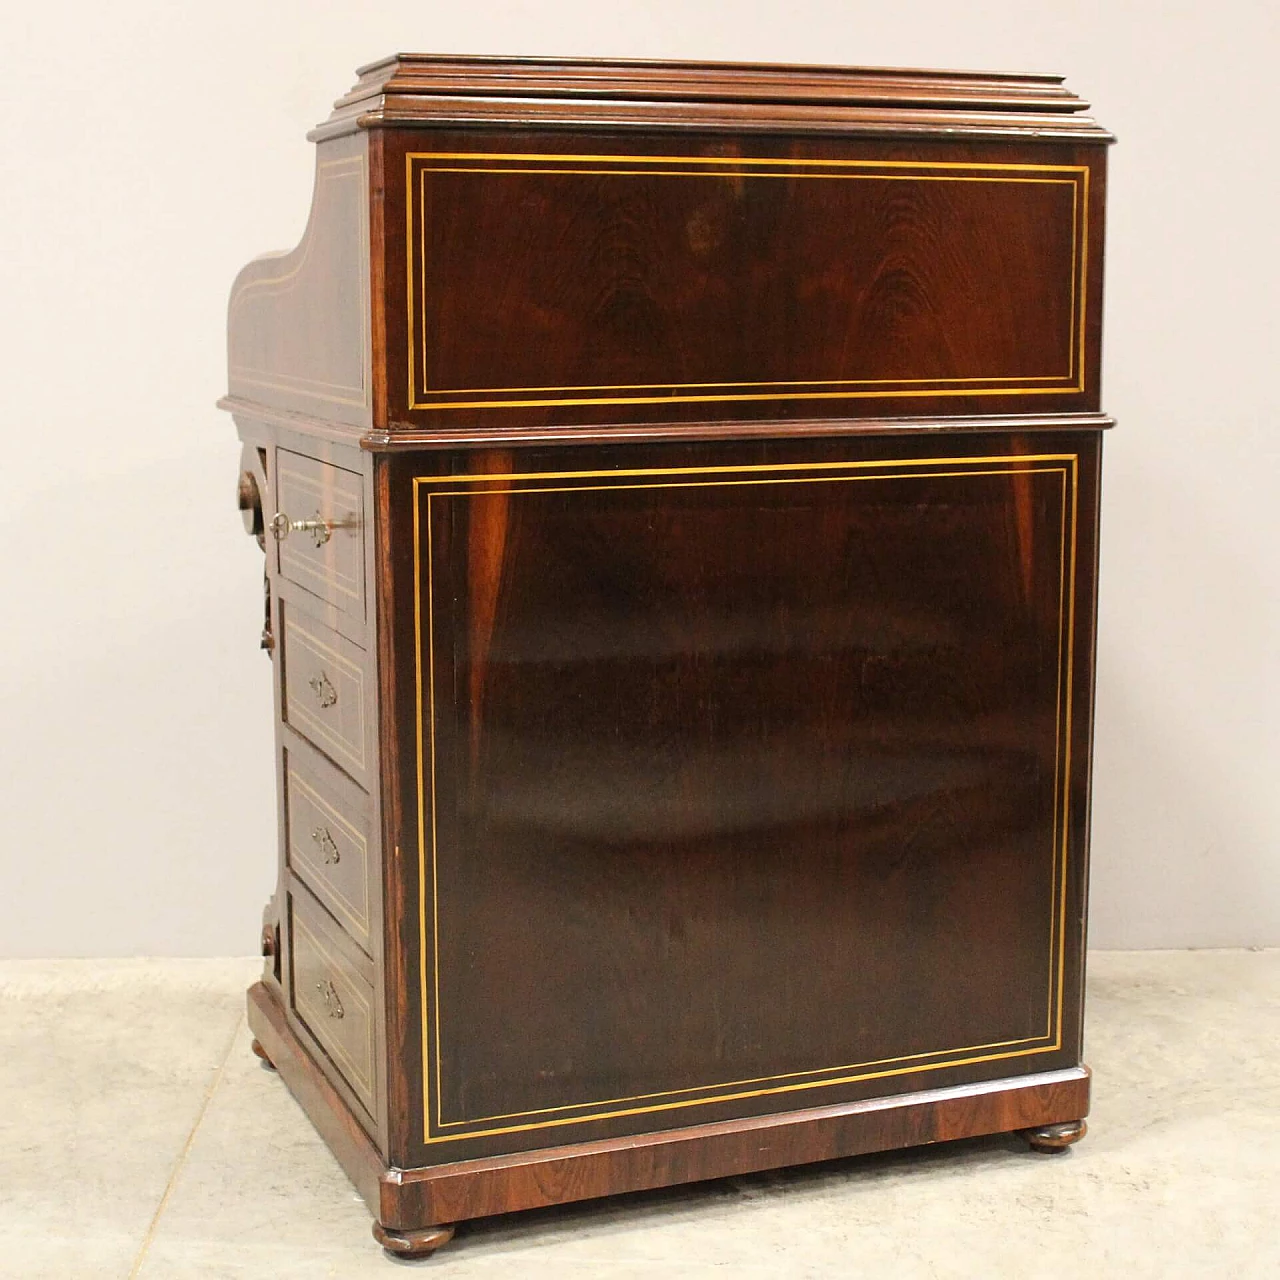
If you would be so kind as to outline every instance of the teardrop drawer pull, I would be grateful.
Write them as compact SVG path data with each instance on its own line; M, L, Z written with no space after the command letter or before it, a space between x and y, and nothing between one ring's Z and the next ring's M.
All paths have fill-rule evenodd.
M328 1014L331 1018L340 1019L344 1017L344 1010L337 990L332 981L328 980L316 984L316 989L319 993L326 1007Z
M311 833L311 837L321 851L325 864L337 864L341 859L340 850L330 831L327 827L315 827Z
M315 694L318 704L323 710L335 705L338 699L337 689L322 670L316 675L312 676L308 682L309 686Z

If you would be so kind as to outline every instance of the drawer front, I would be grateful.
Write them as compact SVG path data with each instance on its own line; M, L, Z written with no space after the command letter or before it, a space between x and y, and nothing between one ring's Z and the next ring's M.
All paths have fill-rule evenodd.
M297 752L285 753L285 786L289 866L302 878L366 952L371 950L371 860L369 856L369 818L367 797L336 771L303 761Z
M303 616L293 617L286 612L283 632L284 692L283 719L359 782L366 785L370 758L368 696L363 651L312 619Z
M322 1047L370 1114L376 1116L376 1086L374 997L373 988L346 955L336 928L326 920L320 909L296 894L291 898L292 994L293 1010Z
M278 544L278 569L283 577L316 594L344 612L363 619L365 615L363 482L361 475L281 449L277 455L277 506L282 526ZM317 527L300 529L283 526L309 522Z

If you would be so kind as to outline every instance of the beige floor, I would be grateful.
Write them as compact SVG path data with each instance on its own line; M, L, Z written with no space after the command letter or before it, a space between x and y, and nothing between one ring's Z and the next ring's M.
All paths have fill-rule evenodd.
M368 1213L277 1078L250 1056L241 992L258 967L254 961L0 962L0 1276L71 1280L391 1276L397 1267L458 1277L826 1277L1280 1277L1280 951L1098 954L1091 961L1088 1057L1096 1072L1091 1135L1065 1157L1040 1157L1002 1136L473 1223L434 1259L410 1265L386 1259L370 1239Z

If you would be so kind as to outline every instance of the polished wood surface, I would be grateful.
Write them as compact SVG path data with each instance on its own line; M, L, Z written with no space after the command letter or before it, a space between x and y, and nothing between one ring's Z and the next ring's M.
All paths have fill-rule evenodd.
M390 533L417 604L396 617L397 667L416 677L399 685L402 821L396 899L425 899L424 954L406 937L404 986L426 982L424 998L404 1010L427 1061L429 1107L407 1098L424 1139L402 1149L408 1164L451 1158L455 1145L486 1151L534 1147L576 1132L622 1133L810 1103L811 1097L858 1097L1079 1062L1080 938L1084 891L1098 451L1089 437L1062 435L871 442L469 454L466 476L429 474L412 454L392 456ZM431 712L418 741L416 707Z
M1082 1119L1065 1122L1043 1125L1020 1131L1033 1150L1046 1154L1057 1154L1064 1151L1087 1134L1088 1128L1086 1121Z
M387 170L406 173L408 386L388 417L435 421L460 414L570 422L598 417L857 416L927 403L949 413L981 411L991 405L1096 409L1096 344L1086 329L1097 281L1089 266L1093 188L1102 182L1101 149L857 145L803 142L741 149L701 139L631 138L622 156L581 135L490 135L479 141L447 132L400 156L397 139L385 141ZM405 326L393 301L387 331L398 337Z
M476 130L505 125L640 129L657 125L674 134L700 129L748 134L849 134L858 136L1109 139L1110 135L1085 113L1089 104L1066 88L1060 75L735 63L433 55L398 54L359 68L357 85L336 102L332 116L309 135L315 141L346 135L358 129L466 124Z
M229 313L229 408L244 442L237 504L266 553L267 645L275 671L280 880L264 915L264 978L249 994L253 1033L371 1206L378 1241L405 1258L431 1253L474 1216L982 1133L1021 1130L1036 1150L1061 1150L1084 1134L1089 1074L1081 1062L1098 525L1105 134L1057 77L760 66L404 56L368 67L318 132L317 188L303 243L240 273Z
M345 1110L338 1095L289 1030L284 1013L266 986L257 983L249 992L249 1021L265 1056L303 1105L384 1230L403 1235L474 1218L615 1194L748 1173L876 1151L1063 1124L1054 1117L1075 1116L1089 1109L1089 1069L1081 1067L1005 1080L965 1085L676 1130L548 1148L524 1156L492 1157L418 1169L385 1168L362 1130L343 1121Z

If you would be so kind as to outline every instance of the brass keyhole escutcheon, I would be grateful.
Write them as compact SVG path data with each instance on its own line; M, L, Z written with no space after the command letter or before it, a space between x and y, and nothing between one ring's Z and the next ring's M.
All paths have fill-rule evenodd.
M305 532L311 537L316 548L322 547L330 541L335 530L355 528L358 523L353 519L337 520L325 520L318 511L313 519L294 520L282 512L277 512L267 526L277 541L283 541L292 532Z

